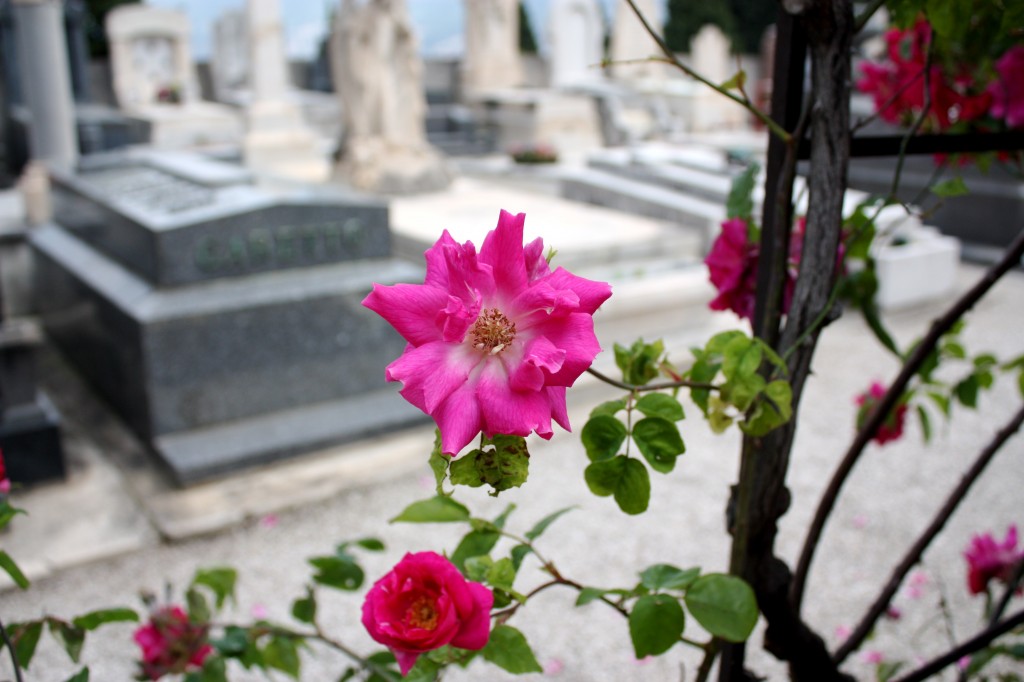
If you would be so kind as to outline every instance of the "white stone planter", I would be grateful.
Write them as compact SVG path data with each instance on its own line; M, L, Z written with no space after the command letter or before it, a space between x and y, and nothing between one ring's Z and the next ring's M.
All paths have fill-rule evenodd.
M911 230L900 230L899 239L879 246L875 254L879 286L876 298L879 307L885 310L904 308L939 299L951 293L954 287L960 256L960 243L956 238L942 235L933 227L914 226Z

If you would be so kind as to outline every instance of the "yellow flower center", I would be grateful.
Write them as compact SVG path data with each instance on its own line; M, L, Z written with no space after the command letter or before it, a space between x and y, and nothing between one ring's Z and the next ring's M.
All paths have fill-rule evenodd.
M498 354L510 345L516 336L516 325L496 308L484 309L471 329L474 348L492 355Z
M420 628L426 630L432 630L436 628L439 616L435 605L431 600L424 596L419 598L410 605L407 612L408 623L414 627Z

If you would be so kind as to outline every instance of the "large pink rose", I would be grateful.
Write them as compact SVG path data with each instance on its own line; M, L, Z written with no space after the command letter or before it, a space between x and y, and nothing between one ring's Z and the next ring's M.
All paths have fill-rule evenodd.
M1011 128L1024 127L1024 45L1014 45L995 63L998 76L989 86L989 92L993 97L991 113L995 118L1005 118L1007 125Z
M435 552L408 553L391 571L375 583L366 596L362 613L362 622L372 638L391 649L404 676L412 668L420 654L448 645L463 649L478 650L486 646L490 631L490 610L493 604L493 593L482 584L468 581L448 559Z
M564 392L591 364L600 348L594 333L592 314L611 294L610 285L575 276L561 268L551 271L544 257L542 239L523 246L524 216L501 211L496 229L488 233L478 254L472 242L457 244L447 231L426 254L425 284L376 285L362 304L384 317L409 342L404 354L386 368L386 380L403 382L402 395L414 405L433 417L441 433L443 453L455 456L482 431L487 438L499 434L526 436L534 432L544 438L552 437L552 420L569 430Z
M876 431L873 437L874 441L881 445L899 439L903 434L905 416L908 408L904 401L899 401ZM873 382L868 391L857 396L855 401L859 408L857 418L857 428L861 428L870 414L885 395L887 388L879 382Z
M990 580L998 579L1005 583L1012 578L1015 568L1024 558L1024 548L1017 549L1018 538L1016 525L1010 525L1004 540L1000 543L989 533L974 535L964 555L968 563L968 586L971 594L979 594L986 591Z
M151 680L157 680L164 675L184 672L191 668L196 669L201 668L205 659L214 650L207 640L207 625L190 622L188 615L179 606L167 606L154 611L150 617L150 621L136 630L133 638L142 650L140 666L142 675Z

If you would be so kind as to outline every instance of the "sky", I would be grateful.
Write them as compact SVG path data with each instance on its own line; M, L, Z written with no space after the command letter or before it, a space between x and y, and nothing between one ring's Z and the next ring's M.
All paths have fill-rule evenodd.
M462 53L463 0L407 0L412 19L417 28L422 52L429 56L456 56ZM326 35L328 19L332 10L340 4L340 0L279 0L285 26L287 52L291 58L311 58L316 52L321 38ZM206 60L212 50L212 27L215 20L228 9L244 7L244 0L144 0L147 4L181 10L188 14L192 24L194 58L201 61ZM543 49L545 42L544 32L550 0L524 0L538 41ZM610 17L617 0L600 0L604 7L606 16Z

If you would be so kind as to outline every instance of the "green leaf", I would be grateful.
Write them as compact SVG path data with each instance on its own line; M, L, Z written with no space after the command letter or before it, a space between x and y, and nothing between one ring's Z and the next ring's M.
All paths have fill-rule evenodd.
M589 459L593 462L611 459L616 456L627 435L626 427L617 418L606 415L599 415L590 419L583 428L581 434L581 439Z
M525 537L529 540L533 541L542 535L550 525L564 514L577 508L573 505L556 511L546 516L525 533Z
M602 403L593 409L588 417L592 418L600 415L613 416L618 412L625 409L627 405L627 401L624 399L618 399L620 400L609 401Z
M768 384L764 390L764 395L768 400L761 400L740 427L746 433L756 436L764 435L787 422L792 417L791 396L791 389L787 381L777 380Z
M85 631L81 628L75 626L69 623L52 618L49 622L49 629L52 635L60 644L64 648L72 662L78 663L85 638Z
M937 196L946 198L960 196L969 194L969 190L962 178L958 176L935 184L931 188L931 192Z
M966 359L966 352L962 344L954 341L948 341L942 345L941 350L947 355L953 358L960 359Z
M481 652L484 659L513 674L522 674L534 672L543 672L523 634L515 628L507 625L499 625L492 630L488 643Z
M493 526L498 529L503 529L509 516L516 508L516 504L509 504L503 511L493 522Z
M763 349L749 338L741 335L732 339L724 349L722 371L727 379L745 379L755 374L759 370L763 355Z
M464 536L450 558L451 562L465 574L465 563L467 559L483 555L488 555L500 538L500 534L494 531L478 530L472 530Z
M247 631L243 628L236 626L228 626L225 630L223 638L215 639L210 642L215 649L223 656L232 657L240 657L250 647L251 641Z
M88 667L85 667L77 673L70 677L64 682L89 682L90 675L90 671Z
M491 494L495 495L512 487L519 487L528 479L529 454L525 439L517 436L496 435L493 439L486 441L482 449L476 449L453 461L449 468L450 481L454 484L461 484L477 487L486 483L493 489Z
M688 378L693 382L709 384L713 382L720 369L720 364L708 361L706 356L702 352L692 366L688 374ZM710 390L701 388L696 388L691 390L691 397L705 415L707 417L708 409L708 402L710 395Z
M954 41L965 35L965 31L971 23L971 13L973 3L966 3L961 0L926 0L925 7L927 18L935 32L941 37Z
M366 550L377 552L384 551L386 548L384 543L377 538L369 537L354 541L356 545Z
M468 558L464 561L464 573L469 580L475 582L485 582L487 575L494 563L493 559L488 555L479 555Z
M593 601L600 599L606 594L606 590L600 588L590 587L584 587L580 592L575 603L577 607L583 606Z
M298 680L301 665L296 644L292 638L281 636L273 636L262 651L263 660L268 667L281 671Z
M685 626L685 614L678 600L666 594L641 596L634 605L629 615L629 630L637 659L659 655L667 651L679 641Z
M932 432L930 419L927 412L922 405L918 405L916 409L921 425L923 438L925 443L930 442Z
M412 523L437 523L470 521L470 512L465 506L448 497L437 496L432 498L415 502L406 507L399 515L390 520L391 523L399 522Z
M511 559L503 558L495 562L488 571L486 578L487 583L496 588L511 591L516 575L516 570Z
M621 510L628 514L639 514L646 510L650 496L650 484L648 470L638 460L617 455L614 459L591 463L584 472L586 482L593 493L600 496L613 495Z
M753 191L757 175L760 169L757 163L752 163L742 173L734 178L731 187L726 203L727 217L732 218L737 217L752 221L753 209Z
M204 660L203 665L198 677L199 682L228 682L226 671L226 665L224 659L218 656L209 656Z
M306 597L297 599L293 602L291 612L293 617L297 620L304 623L310 624L314 623L316 617L317 605L315 594L312 588L307 587Z
M685 590L700 574L700 568L692 568L683 570L669 564L656 564L647 568L640 574L641 580L641 585L652 591L671 590Z
M622 372L624 381L633 385L644 385L659 374L658 366L664 352L664 343L660 340L648 344L639 338L629 349L618 344L614 345L616 363Z
M237 579L237 572L234 568L221 567L210 569L199 569L193 579L192 585L202 585L211 589L215 596L215 603L218 610L222 608L225 601L230 598L233 603L235 602L234 592Z
M437 678L438 674L442 668L441 664L432 660L427 656L420 656L413 667L405 676L401 678L403 682L434 682Z
M11 578L20 589L27 589L31 584L16 563L5 551L0 550L0 566Z
M751 587L741 579L731 575L712 573L700 577L687 589L685 597L686 606L697 621L711 634L732 642L741 642L747 639L755 626L758 618L758 608L755 596Z
M342 590L351 591L358 589L363 583L365 575L361 567L350 558L346 556L324 556L311 558L307 561L317 570L312 577L316 583Z
M21 624L15 624L10 627L10 636L14 647L15 655L21 668L28 670L42 632L43 621L32 621Z
M677 426L673 422L661 417L654 416L645 418L634 424L632 436L642 454L654 470L663 473L668 473L674 468L677 456L685 453L685 447Z
M211 611L206 599L201 592L193 587L186 590L186 602L190 621L198 623L205 623L210 621L211 617Z
M732 77L722 83L719 87L724 90L729 90L733 89L742 90L746 81L746 75L745 71L741 69L735 73Z
M927 392L928 397L932 400L947 419L950 415L951 407L951 402L948 396L942 394L934 391Z
M139 615L133 609L125 608L113 608L92 611L77 617L72 620L73 625L84 630L89 631L95 630L102 625L115 622L139 622Z
M524 559L532 550L528 545L520 544L513 547L510 554L513 564L517 571L518 571Z
M440 431L435 428L435 439L434 446L428 461L435 478L436 492L439 496L446 495L443 484L447 474L448 468L451 458L443 454L441 450L441 440Z
M897 673L901 670L904 665L904 663L900 661L884 661L879 663L876 669L876 682L887 682L896 676Z
M960 403L969 408L976 408L977 404L977 399L980 386L977 376L972 374L957 384L954 389L955 394Z
M682 406L678 400L670 395L659 393L650 393L641 397L636 404L636 408L647 417L660 417L672 422L678 421L684 419L684 411Z

